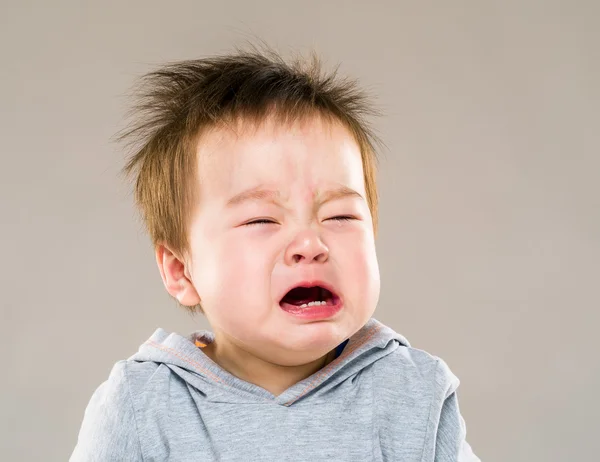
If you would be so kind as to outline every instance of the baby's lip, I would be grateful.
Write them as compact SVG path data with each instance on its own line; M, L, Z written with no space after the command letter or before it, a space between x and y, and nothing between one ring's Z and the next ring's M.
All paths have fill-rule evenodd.
M309 280L303 280L295 283L287 288L280 298L279 300L280 304L282 299L293 289L299 287L311 287L318 286L328 290L328 291L332 293L333 297L341 300L342 298L340 294L333 285L325 281L317 279L313 279Z

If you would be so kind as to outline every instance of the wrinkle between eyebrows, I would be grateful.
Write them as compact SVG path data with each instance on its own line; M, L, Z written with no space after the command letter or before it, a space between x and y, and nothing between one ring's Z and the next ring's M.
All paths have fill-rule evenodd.
M281 206L281 193L277 190L264 189L261 185L244 191L234 196L227 201L226 206L228 208L234 207L250 200L271 202ZM349 187L342 185L335 189L327 190L323 192L319 191L317 194L317 204L321 205L329 201L340 199L346 197L357 197L364 200L362 195Z

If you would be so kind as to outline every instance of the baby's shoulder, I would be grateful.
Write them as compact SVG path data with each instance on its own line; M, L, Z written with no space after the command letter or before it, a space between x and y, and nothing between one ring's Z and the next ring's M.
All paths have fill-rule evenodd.
M401 345L392 352L375 363L373 371L375 386L379 388L387 388L391 390L410 390L417 394L433 390L444 390L457 387L459 382L443 359L420 349L408 346Z
M105 391L111 390L113 394L123 397L129 397L136 396L157 381L162 382L170 377L171 371L164 364L148 361L139 361L128 359L123 359L114 363L107 379L99 388L104 388Z

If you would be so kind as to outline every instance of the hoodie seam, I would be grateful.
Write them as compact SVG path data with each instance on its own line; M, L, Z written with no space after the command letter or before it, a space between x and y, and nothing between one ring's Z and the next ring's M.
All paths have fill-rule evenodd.
M432 384L431 399L431 403L430 401L428 416L426 421L426 425L424 438L422 451L420 460L423 462L424 461L425 447L428 440L427 437L428 431L429 433L431 415L432 413L432 409L434 404L436 383L439 364L439 361L436 357L436 365L434 371ZM435 453L436 437L434 433L433 438L434 453Z
M140 450L140 454L142 462L144 462L144 453L142 445L141 440L138 423L132 394L128 376L127 372L128 368L127 362L125 362L124 373L125 384L127 389L127 392L131 406L135 428L135 432L137 437L138 445Z
M146 343L158 349L172 354L205 373L213 380L218 383L226 383L218 377L212 372L206 368L200 363L195 361L188 357L182 354L178 351L174 349L160 344L149 339Z
M332 367L328 367L333 363L331 363L320 371L316 376L295 399L289 401L284 404L285 406L289 406L300 399L313 389L314 389L317 382L330 372L331 368ZM355 345L352 351L348 352L349 355L356 350L361 347L381 329L381 326L376 326L370 331L372 332L367 333L359 343Z
M209 370L197 362L188 357L181 354L176 350L157 343L153 341L149 340L146 343L151 346L160 350L167 352L176 356L185 362L193 366L203 372L211 379L215 382L227 387L237 392L238 388L222 380ZM266 398L261 397L262 400L267 403L272 403L272 401Z
M199 363L184 355L172 348L168 347L149 339L144 343L150 346L172 354L189 364L197 368L205 373L213 380L232 389L237 390L237 388L222 380L209 370ZM311 391L320 380L330 372L332 367L331 363L322 369L317 374L295 398L283 403L284 406L288 407L303 397ZM370 331L366 332L364 336L352 347L352 350L349 350L347 345L341 355L337 359L346 357L356 351L366 343L377 333L382 330L383 325L375 325ZM275 402L263 397L262 401L269 403Z

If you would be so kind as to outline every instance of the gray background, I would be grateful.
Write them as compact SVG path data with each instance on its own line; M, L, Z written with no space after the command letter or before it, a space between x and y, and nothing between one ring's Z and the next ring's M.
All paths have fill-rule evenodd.
M594 339L598 330L600 257L599 2L590 1L440 2L418 1L266 1L174 2L143 1L55 2L2 2L0 18L2 155L0 172L2 321L1 460L66 461L74 446L86 403L117 360L128 357L158 327L185 334L208 326L203 317L191 318L178 309L163 287L148 240L136 218L128 186L118 177L124 152L109 139L123 125L127 93L136 76L165 61L193 58L231 50L233 45L257 35L285 54L316 48L330 68L341 61L341 72L357 77L374 93L386 116L375 122L389 149L382 157L380 178L381 228L377 241L383 290L375 317L405 335L414 346L443 357L461 381L459 397L471 445L483 461L558 461L591 460L597 456L600 371Z

